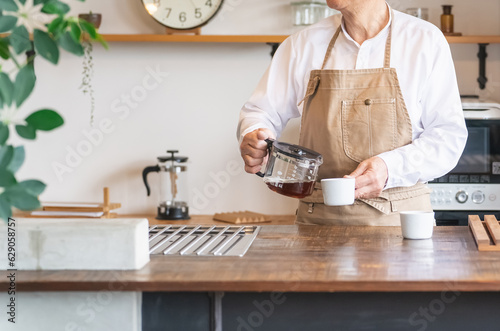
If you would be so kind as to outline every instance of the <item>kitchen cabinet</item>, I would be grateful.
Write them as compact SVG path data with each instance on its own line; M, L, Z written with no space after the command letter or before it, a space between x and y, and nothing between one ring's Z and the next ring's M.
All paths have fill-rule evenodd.
M426 325L428 330L441 330L494 329L500 319L497 313L500 287L500 255L496 252L479 252L468 227L437 227L431 240L402 240L400 227L303 226L299 225L265 225L245 257L152 256L149 264L139 271L24 271L18 273L17 283L19 291L45 292L62 291L105 291L119 286L120 291L143 292L142 318L144 331L163 329L165 325L178 330L326 330L337 329L414 330ZM0 286L5 289L8 281L6 271L0 271Z

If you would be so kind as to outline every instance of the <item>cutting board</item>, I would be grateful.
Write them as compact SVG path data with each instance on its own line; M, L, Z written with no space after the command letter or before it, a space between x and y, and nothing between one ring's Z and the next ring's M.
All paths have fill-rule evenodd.
M482 221L478 215L469 215L469 228L470 228L477 245L479 251L500 251L500 225L498 221L495 216L491 215L484 215L484 221Z

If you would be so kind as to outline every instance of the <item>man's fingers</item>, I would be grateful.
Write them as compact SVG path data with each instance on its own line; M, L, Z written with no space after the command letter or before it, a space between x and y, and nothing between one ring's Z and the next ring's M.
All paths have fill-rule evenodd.
M249 173L257 173L261 168L261 166L264 162L265 158L267 155L268 144L265 140L269 138L274 138L274 134L271 130L267 129L258 129L245 135L241 144L240 149L241 155L245 163L245 171Z
M245 171L248 173L254 174L260 171L261 170L261 166L260 165L256 166L251 166L245 165Z
M244 156L248 156L252 158L256 158L263 159L267 154L267 150L261 150L253 148L251 148L245 147L241 149L241 155Z
M263 161L263 158L257 159L258 158L253 158L247 155L246 154L243 158L245 165L247 165L251 167L257 166L258 165L262 165Z
M274 134L271 130L262 128L257 130L257 138L260 140L265 140L269 138L274 139Z
M372 182L371 178L370 177L366 175L363 175L356 178L355 179L355 188L361 188L367 186L369 186Z
M361 175L366 171L368 164L367 162L361 162L358 166L349 176L350 177L355 177L355 178Z

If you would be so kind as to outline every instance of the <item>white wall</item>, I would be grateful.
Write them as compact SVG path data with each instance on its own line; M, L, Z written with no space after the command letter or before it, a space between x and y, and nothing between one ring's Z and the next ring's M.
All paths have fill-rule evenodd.
M106 51L97 45L94 50L96 111L94 128L89 125L89 101L78 89L81 81L82 59L63 53L59 66L55 67L41 59L37 60L38 81L35 92L22 108L22 115L43 107L54 108L63 114L67 124L53 133L42 133L36 141L26 143L27 159L19 174L21 178L40 178L49 185L41 198L45 201L101 201L102 186L110 186L112 200L123 203L119 213L156 213L157 196L147 198L141 177L142 168L155 164L157 156L166 154L166 149L179 149L182 155L190 156L188 176L193 213L207 214L226 211L249 210L274 214L293 214L297 201L271 193L258 177L241 173L224 176L225 169L237 162L241 164L235 133L239 110L251 93L270 61L270 47L264 44L110 43L110 50ZM225 9L201 32L205 34L287 34L295 30L291 25L289 15L289 0L226 0ZM84 3L70 1L75 14L91 10L104 14L100 33L162 33L163 29L145 13L140 0L88 0ZM500 2L496 0L454 0L455 30L468 34L500 34ZM453 49L462 94L478 93L476 80L478 68L476 45L453 45ZM487 65L489 84L483 95L500 101L500 45L490 45ZM441 13L440 0L402 1L389 1L397 10L415 6L427 6L430 10L430 21L437 23ZM91 146L88 155L70 165L71 171L58 176L54 168L55 163L65 164L70 150ZM147 91L147 95L140 94L144 79L150 84L155 82L147 78L149 70L157 69L166 74L157 87ZM97 129L102 121L112 125L107 133L93 135L96 145L92 145L84 133ZM296 142L298 126L296 120L288 128L283 137L285 141ZM131 107L120 101L122 96L132 94L141 100ZM210 174L218 174L230 182L217 183ZM200 201L199 192L205 196L205 201ZM155 176L151 174L151 183L155 181Z

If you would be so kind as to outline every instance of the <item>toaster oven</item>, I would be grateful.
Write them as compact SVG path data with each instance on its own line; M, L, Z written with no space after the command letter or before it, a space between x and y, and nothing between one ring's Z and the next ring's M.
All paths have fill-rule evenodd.
M500 104L491 102L482 102L472 99L463 99L462 103L468 132L468 139L463 153L456 167L447 174L430 182L428 186L432 189L431 200L436 216L437 225L468 225L468 214L477 214L482 216L488 214L500 216Z

